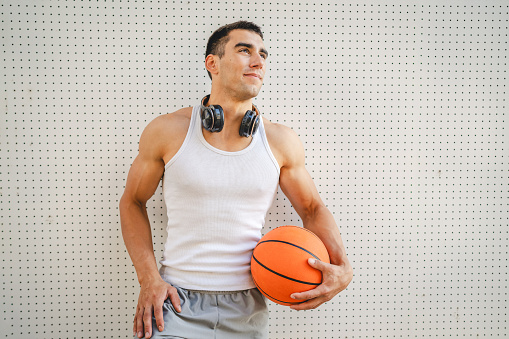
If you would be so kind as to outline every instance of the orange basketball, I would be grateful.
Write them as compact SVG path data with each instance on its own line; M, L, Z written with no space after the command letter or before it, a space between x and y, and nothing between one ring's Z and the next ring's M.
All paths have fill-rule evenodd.
M251 270L253 279L260 292L272 301L282 305L298 304L306 300L297 300L290 297L291 293L302 292L318 287L322 281L322 272L311 267L308 263L308 258L316 258L323 262L330 263L329 256L326 248L320 239L313 233L305 228L294 226L281 226L270 231L260 239L253 252L251 260Z

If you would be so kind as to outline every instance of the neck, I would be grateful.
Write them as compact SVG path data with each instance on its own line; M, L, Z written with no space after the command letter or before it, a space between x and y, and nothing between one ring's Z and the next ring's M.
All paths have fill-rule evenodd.
M252 98L244 99L239 99L234 97L230 95L226 95L212 91L212 92L208 101L206 104L207 106L212 105L219 105L222 107L225 117L225 118L238 116L244 116L247 110L252 110L253 108Z

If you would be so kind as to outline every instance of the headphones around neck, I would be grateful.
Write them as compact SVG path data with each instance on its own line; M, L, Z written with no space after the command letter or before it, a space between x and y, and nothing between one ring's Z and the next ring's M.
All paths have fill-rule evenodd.
M210 132L219 132L223 129L224 123L224 115L222 107L219 105L215 105L205 106L210 98L209 94L202 99L200 107L201 109L201 118L203 127ZM239 135L245 137L254 136L258 128L261 118L257 108L253 103L253 109L246 112L242 120L239 130Z

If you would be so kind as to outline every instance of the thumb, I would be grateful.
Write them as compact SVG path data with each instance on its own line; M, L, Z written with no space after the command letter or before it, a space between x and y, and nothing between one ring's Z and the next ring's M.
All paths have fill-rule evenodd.
M312 267L314 268L322 271L325 267L324 263L321 261L314 258L309 258L308 260L308 264Z
M167 298L170 298L170 300L176 311L180 313L181 312L181 308L180 299L177 291L173 286L169 286L167 290Z
M322 261L315 258L309 258L308 261L309 266L313 267L313 268L323 272L324 271L326 270L328 266L327 266L328 264Z

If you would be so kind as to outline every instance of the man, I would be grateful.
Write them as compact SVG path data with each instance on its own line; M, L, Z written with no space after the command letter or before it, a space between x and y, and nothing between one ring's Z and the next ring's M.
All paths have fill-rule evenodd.
M320 198L313 182L305 167L304 149L297 136L290 128L262 119L252 101L262 87L268 55L260 28L252 23L241 21L220 28L210 37L207 47L205 66L212 80L211 93L199 104L154 119L141 134L138 154L129 172L124 193L119 204L123 237L141 286L133 327L137 337L194 338L267 338L268 312L263 298L252 281L249 268L250 256L260 236L266 213L273 201L278 184L302 219L303 225L321 238L330 253L331 264L310 260L309 264L323 273L323 283L315 289L293 295L297 299L307 299L303 303L291 306L295 311L316 308L346 288L353 276L335 220ZM159 271L154 256L146 203L154 193L161 178L168 215L168 236Z

